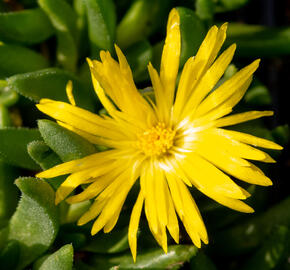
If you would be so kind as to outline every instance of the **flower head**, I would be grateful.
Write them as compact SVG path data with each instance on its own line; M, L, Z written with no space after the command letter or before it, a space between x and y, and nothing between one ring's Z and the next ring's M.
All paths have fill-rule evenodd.
M193 186L209 197L223 205L242 212L253 212L253 209L241 201L251 195L235 183L230 176L249 183L267 186L272 184L270 179L248 160L256 160L266 162L275 162L270 156L252 146L274 149L282 149L279 145L267 140L243 133L222 128L264 116L273 115L270 111L252 111L227 116L241 99L252 81L252 75L259 65L259 59L241 70L213 91L232 59L236 46L232 45L217 57L219 51L226 37L226 23L219 28L213 26L208 32L195 57L189 58L183 68L177 89L176 85L181 47L179 14L174 8L169 15L166 39L161 60L160 75L149 63L148 68L156 100L145 99L136 88L129 65L120 49L116 46L118 62L113 59L109 52L100 51L101 61L88 60L96 93L109 115L100 116L77 107L72 95L71 85L68 85L67 92L71 104L46 99L42 99L37 106L41 111L56 119L59 124L83 137L94 144L107 146L108 150L62 164L38 174L38 177L49 178L61 175L70 174L56 192L56 204L65 199L70 203L74 203L94 198L92 206L80 219L77 224L81 225L95 219L92 229L92 235L103 229L105 233L111 231L116 223L127 195L136 181L140 181L140 191L132 212L129 227L129 243L135 261L136 258L136 235L143 206L152 233L165 252L167 251L167 229L175 241L179 243L179 233L178 216L196 247L201 247L201 241L208 244L208 236L200 213L188 189ZM85 190L80 193L67 198L76 187L84 183L89 184Z

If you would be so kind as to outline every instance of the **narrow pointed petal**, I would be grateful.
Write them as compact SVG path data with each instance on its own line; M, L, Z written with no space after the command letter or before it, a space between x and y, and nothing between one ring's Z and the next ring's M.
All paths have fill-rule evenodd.
M75 106L76 104L73 93L73 87L71 79L67 84L66 87L66 92L68 99L71 104L71 105Z
M268 149L281 150L284 148L274 142L261 138L248 134L230 130L223 130L224 133L228 136L235 140L237 140L244 143L250 144L257 147L267 148Z
M255 60L254 62L242 69L225 82L214 91L206 97L203 103L204 104L199 105L205 107L206 110L212 109L226 101L228 99L235 93L240 90L244 90L246 85L247 86L248 86L251 79L252 74L255 72L259 65L260 60Z
M227 89L227 92L224 93L225 96L222 98L218 95L209 99L206 98L198 107L195 113L195 117L197 118L203 115L210 114L218 113L219 110L222 110L222 108L233 108L242 98L246 92L252 81L252 76L250 76L243 84L239 86L234 89ZM225 115L227 114L225 114L218 117L219 118Z
M200 82L194 90L193 94L192 94L187 103L183 113L184 116L191 114L197 107L203 99L213 88L224 73L226 69L230 63L233 57L236 47L234 43L233 45L223 52L210 68L209 68L205 74L201 79Z
M176 79L178 72L180 56L181 47L180 24L180 20L179 15L176 9L172 9L169 16L167 27L167 33L163 50L162 54L160 70L160 77L162 84L165 88L165 91L163 97L166 101L168 109L172 106L173 102L175 87Z
M93 167L97 166L101 166L108 162L112 163L112 159L108 158L113 154L119 151L113 150L109 150L107 151L101 152L94 154L88 156L81 159L71 161L63 163L45 171L38 173L36 176L40 178L52 178L58 176L83 170Z
M137 247L137 234L139 223L140 218L142 210L144 199L142 192L143 191L140 191L136 202L134 206L131 214L128 232L128 239L130 248L133 258L134 262L136 261Z
M219 119L215 121L215 125L216 127L220 127L229 126L244 122L252 120L266 116L271 116L273 115L273 111L251 111L247 112L236 114L222 118Z

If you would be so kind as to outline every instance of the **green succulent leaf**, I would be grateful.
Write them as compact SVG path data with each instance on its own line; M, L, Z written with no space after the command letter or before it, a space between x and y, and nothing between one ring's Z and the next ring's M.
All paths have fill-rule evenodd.
M262 247L255 252L252 256L245 264L242 270L253 270L260 269L267 270L274 269L280 262L284 258L286 247L289 243L288 244L289 238L289 229L284 226L277 226L279 227L274 227L272 232L266 240Z
M192 56L196 54L201 43L206 34L206 29L203 23L194 12L190 9L182 7L178 7L177 10L179 14L180 18L181 43L180 66L183 66L187 59Z
M14 105L18 100L18 94L14 91L10 89L9 89L7 85L8 85L6 80L0 80L0 105L9 107L10 106Z
M290 132L289 125L285 124L286 125L281 125L272 130L272 132L271 133L275 141L276 142L282 145L287 145L287 143L289 143Z
M65 68L75 72L78 55L77 57L77 47L75 38L76 34L76 20L77 18L75 13L71 6L64 0L38 0L39 5L44 11L50 19L50 20L56 31L58 41L57 54L57 59L60 64Z
M205 253L200 251L201 252L198 252L196 256L191 259L190 264L190 270L217 270L216 266L214 264L211 260Z
M245 101L247 105L254 106L261 106L270 105L272 101L272 99L269 91L267 87L260 82L259 82L256 80L255 79L252 85L248 90L244 97L244 101Z
M91 204L90 200L88 200L81 202L72 204L68 206L68 210L67 208L64 218L63 216L63 223L71 223L75 222L90 208Z
M287 55L290 53L290 27L278 28L272 28L256 25L249 25L238 23L230 23L228 29L227 34L227 38L225 44L227 46L233 43L236 43L238 47L236 54L237 56L246 57L269 57Z
M9 234L8 239L18 241L20 248L20 257L16 269L22 269L32 262L42 254L50 247L54 240L58 231L59 224L57 212L57 209L54 203L54 192L47 182L42 180L29 177L30 178L26 178L18 178L15 183L20 190L22 194L19 204L16 211L12 217L9 224Z
M78 106L92 111L94 107L93 100L90 95L86 90L84 86L80 83L74 75L66 71L56 68L51 68L42 70L29 73L22 74L11 76L13 77L8 78L8 87L16 91L22 95L33 100L37 102L42 98L48 98L53 99L59 101L63 101L68 102L65 89L67 84L70 79L73 83L73 93L75 97L76 103Z
M238 9L245 5L250 1L248 0L218 0L215 11L218 12L226 12Z
M170 3L172 1L162 0L135 0L122 19L117 28L117 44L123 49L127 48L137 42L147 38L151 34L159 27L162 26L168 15Z
M16 266L19 259L20 248L18 242L13 240L10 240L0 253L0 264L2 269L15 269Z
M57 240L57 242L61 243L62 244L72 244L72 245L75 250L79 250L83 248L85 246L87 239L86 235L83 233L76 232L74 233L68 233L64 231L62 231L59 236Z
M167 255L163 250L159 248L153 249L148 250L138 254L136 263L134 263L131 254L119 256L120 257L98 256L96 255L92 257L92 261L90 265L98 266L101 269L121 269L119 270L126 269L173 269L173 270L181 268L184 263L188 261L197 254L197 248L193 246L181 245L176 246L169 246Z
M32 141L41 139L39 131L35 129L19 128L14 128L6 128L0 129L0 157L6 160L4 162L10 163L18 167L34 170L39 170L39 166L32 160L27 152L27 144Z
M18 174L19 173L17 169L5 163L1 160L0 161L0 220L5 218L9 218L13 213L14 212L17 205L17 199L18 191L15 185L14 186L14 181Z
M89 49L88 27L87 17L86 10L86 5L84 1L82 0L73 0L73 7L75 11L77 17L76 21L76 25L77 33L76 38L79 50L79 53L80 57L85 57L87 56L87 52Z
M43 11L38 8L30 9L12 12L0 13L0 40L10 42L17 42L27 44L32 44L39 43L47 39L53 35L54 31L49 20Z
M38 164L39 164L42 169L45 170L55 166L58 164L62 163L62 162L58 155L53 151L49 147L45 142L41 141L33 141L27 145L27 149L28 153L33 160ZM64 180L65 178L62 176L61 176L45 180L50 183L52 187L56 190Z
M1 103L0 105L0 128L1 128L5 127L10 126L12 125L11 121L7 107L2 105Z
M196 12L196 13L200 19L205 20L212 20L214 15L215 9L215 5L214 0L196 0L195 4Z
M94 145L89 142L73 132L68 130L49 120L39 120L38 123L39 130L46 144L65 162L76 159L79 159L88 155L95 153L96 149Z
M93 56L98 56L98 52L102 49L111 51L112 53L113 48L113 44L115 39L116 19L115 6L112 0L84 0L86 7L88 20L88 24L89 38L91 45L91 51Z
M34 71L41 69L47 68L49 65L48 61L40 54L30 49L20 46L16 45L0 44L0 76L6 77L9 76L20 73L24 73Z
M57 165L57 164L61 163L61 159L57 156L57 154L50 149L48 145L47 145L42 141L33 141L28 144L27 149L28 152L31 157L35 162L39 164L41 168L45 170Z
M86 251L97 253L116 253L124 251L128 249L129 249L128 238L128 228L124 228L124 229L118 231L118 230L113 231L107 234L102 234L95 236L91 242L83 248Z
M69 244L62 247L58 250L52 254L44 257L36 262L33 267L33 270L72 270L73 264L73 248L71 244Z
M290 196L278 204L274 206L265 212L251 218L247 221L232 227L224 230L216 234L214 241L214 245L212 246L217 254L223 254L232 255L243 254L252 250L260 244L267 236L275 226L279 225L286 226L290 226L290 214L289 210L290 204Z

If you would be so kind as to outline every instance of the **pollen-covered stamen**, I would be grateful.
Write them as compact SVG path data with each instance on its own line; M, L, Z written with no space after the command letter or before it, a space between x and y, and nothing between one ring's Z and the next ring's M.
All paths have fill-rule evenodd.
M151 156L158 156L162 154L162 153L166 153L172 146L174 141L175 133L171 128L167 127L164 123L160 122L157 125L146 131L138 136L138 141L137 145L146 155Z

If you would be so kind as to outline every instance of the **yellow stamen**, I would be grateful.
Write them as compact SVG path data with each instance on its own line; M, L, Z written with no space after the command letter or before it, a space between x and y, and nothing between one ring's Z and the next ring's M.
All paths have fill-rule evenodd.
M158 156L163 153L163 154L167 152L172 146L174 142L175 133L172 129L167 127L164 123L160 122L157 125L147 130L142 134L139 135L139 140L137 144L140 149L146 154L144 155L153 156Z

